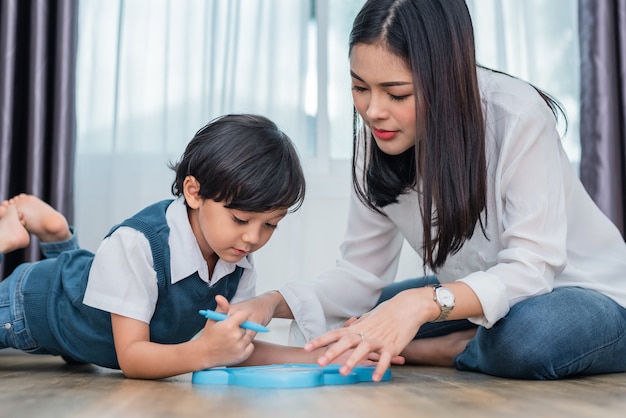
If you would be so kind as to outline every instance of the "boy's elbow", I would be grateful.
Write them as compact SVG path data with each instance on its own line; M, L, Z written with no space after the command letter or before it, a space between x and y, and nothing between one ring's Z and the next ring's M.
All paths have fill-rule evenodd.
M152 375L148 373L142 372L141 370L130 368L121 368L121 370L125 377L131 379L135 379L152 380L161 378L161 376Z
M134 368L129 366L120 360L119 363L120 369L126 378L136 379L140 379L143 378L139 372Z
M126 378L137 379L150 379L138 364L137 362L123 356L118 356L118 361L119 367L122 372Z

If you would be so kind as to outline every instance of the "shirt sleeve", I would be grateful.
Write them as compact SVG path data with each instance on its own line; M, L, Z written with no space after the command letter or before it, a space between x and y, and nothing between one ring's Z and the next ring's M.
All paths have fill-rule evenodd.
M523 300L550 292L553 288L555 277L563 271L567 262L567 216L566 212L562 154L559 150L559 138L553 115L540 98L537 102L526 106L519 112L509 111L508 117L499 119L500 128L504 132L495 173L495 207L488 210L496 210L499 235L489 238L499 240L500 247L494 265L486 270L472 273L460 280L468 284L476 294L482 305L484 316L469 319L488 328L508 313L510 307ZM491 158L490 163L495 164L497 159Z
M121 227L102 242L96 253L90 272L83 303L92 307L144 322L149 323L154 313L158 296L158 287L149 242L142 233L131 228Z
M291 310L297 325L305 340L313 338L332 328L341 327L347 318L359 316L368 311L375 305L383 288L393 282L397 271L403 238L395 224L387 217L371 210L362 203L353 189L349 209L347 232L340 248L341 256L335 267L313 280L289 282L279 290Z

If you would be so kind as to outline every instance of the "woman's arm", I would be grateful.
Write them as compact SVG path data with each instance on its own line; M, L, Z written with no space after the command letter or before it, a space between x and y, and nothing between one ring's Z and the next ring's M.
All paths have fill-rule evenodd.
M395 223L389 218L367 208L352 191L345 237L340 247L341 255L335 266L323 272L313 280L291 281L282 286L279 290L290 309L304 340L308 340L320 335L329 329L341 327L348 318L359 316L373 308L378 300L382 289L393 282L396 275L404 238Z
M379 381L395 356L398 356L415 336L422 325L436 319L441 311L439 304L435 301L432 286L404 291L352 322L350 326L330 331L306 344L304 348L308 351L315 351L324 346L331 345L317 361L322 366L335 362L341 356L347 356L340 371L343 374L348 374L368 353L377 353L379 357L373 379ZM451 290L455 297L455 306L447 319L458 319L482 315L482 309L479 300L470 288L463 283L458 282L444 285ZM353 349L351 355L344 354Z
M268 291L268 292L241 302L230 305L229 313L233 313L239 311L245 311L250 313L249 320L265 325L269 323L272 318L276 318L293 319L293 315L289 306L282 295L279 291Z

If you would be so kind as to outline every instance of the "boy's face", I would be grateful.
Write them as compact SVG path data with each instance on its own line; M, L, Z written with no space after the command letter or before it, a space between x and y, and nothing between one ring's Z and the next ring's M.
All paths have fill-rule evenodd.
M192 211L190 218L191 224L203 254L207 259L214 254L221 259L230 263L238 262L247 255L263 247L270 239L278 224L287 215L287 209L282 209L261 213L244 211L226 208L224 202L219 202L209 199L204 199L200 203L196 211ZM195 221L191 217L197 215Z

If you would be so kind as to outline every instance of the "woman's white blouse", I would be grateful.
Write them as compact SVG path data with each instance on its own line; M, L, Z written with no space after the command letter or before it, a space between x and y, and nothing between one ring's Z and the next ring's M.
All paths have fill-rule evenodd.
M530 85L511 77L479 68L478 72L483 106L486 117L486 147L488 171L487 238L483 235L479 227L458 253L450 256L437 275L440 282L462 281L471 287L480 300L485 315L469 319L490 329L515 304L528 298L550 292L554 287L575 286L596 290L626 307L626 245L618 230L591 200L574 172L562 147L553 113ZM394 281L402 245L405 238L416 253L416 266L423 265L420 258L422 242L421 219L415 192L400 196L398 203L384 207L387 218L372 211L360 202L353 191L349 210L347 232L341 248L341 257L334 268L313 280L287 283L279 290L293 312L297 326L295 338L307 340L339 326L349 317L361 315L373 307L383 288Z

